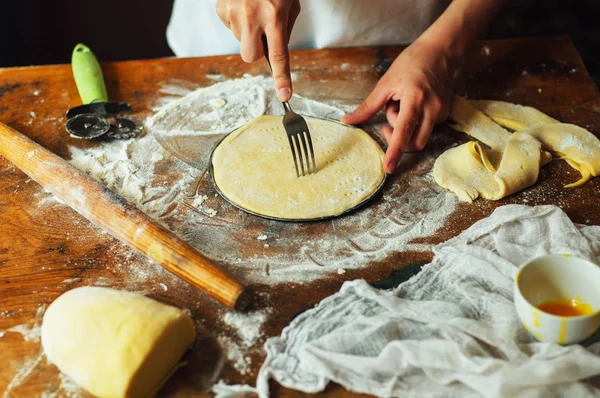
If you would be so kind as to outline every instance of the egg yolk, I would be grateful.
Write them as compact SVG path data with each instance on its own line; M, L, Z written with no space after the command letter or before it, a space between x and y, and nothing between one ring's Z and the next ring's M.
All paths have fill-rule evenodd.
M576 299L571 300L551 301L541 303L536 307L540 310L547 313L559 316L579 316L593 314L594 312L592 308L589 304L583 303Z

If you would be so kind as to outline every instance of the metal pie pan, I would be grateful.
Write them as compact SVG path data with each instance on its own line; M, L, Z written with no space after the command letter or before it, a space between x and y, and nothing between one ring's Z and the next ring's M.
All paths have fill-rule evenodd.
M370 202L380 193L384 186L388 176L385 172L384 177L379 185L373 193L359 203L339 214L335 215L310 218L281 218L258 213L247 209L234 202L227 197L218 186L215 180L213 164L213 156L215 151L226 137L239 129L236 129L223 137L214 147L211 152L209 160L209 174L211 183L214 188L221 197L233 206L249 214L266 219L276 221L297 223L321 221L338 218L353 212ZM345 126L356 128L357 127L345 124L335 120L311 116L306 116L311 118L339 124Z

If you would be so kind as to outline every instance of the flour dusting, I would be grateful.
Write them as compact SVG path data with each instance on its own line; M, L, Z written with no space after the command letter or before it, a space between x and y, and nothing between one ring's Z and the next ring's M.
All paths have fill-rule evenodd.
M227 359L232 365L241 375L245 375L249 373L251 369L251 361L250 357L245 355L245 353L239 345L233 341L230 337L224 336L219 336L217 339Z
M2 397L5 398L13 397L12 390L21 385L30 375L33 370L37 367L44 355L45 354L41 353L35 358L27 358L23 363L21 367L14 376L6 388Z
M262 326L266 319L267 315L267 311L256 311L247 314L232 312L226 313L223 319L224 323L230 328L233 328L239 337L243 346L248 347L252 346L261 336L261 332Z
M404 156L400 167L402 171L389 178L382 195L363 208L344 217L319 223L280 223L251 216L235 208L216 194L206 170L212 148L227 133L262 114L282 114L281 104L276 100L271 79L261 76L247 77L215 83L209 87L197 88L182 83L167 86L161 90L162 98L157 100L156 113L145 121L146 134L133 140L102 141L90 148L70 147L71 163L119 194L246 284L275 284L288 281L305 283L347 270L365 267L372 262L384 260L396 252L410 250L429 251L431 245L414 241L435 235L455 208L457 202L454 196L438 186L429 173L438 154L434 150ZM290 103L298 113L337 120L356 104L324 103L294 95ZM362 127L381 143L380 131L383 121ZM193 162L180 155L190 149L198 151ZM441 135L434 133L430 141L446 139ZM268 244L262 240L262 236L268 236Z
M215 398L239 398L254 397L258 395L258 390L254 387L247 385L227 385L224 381L220 380L219 382L213 385L211 391L215 394Z
M41 333L41 329L40 325L35 325L31 326L26 324L20 324L6 330L8 332L13 332L21 334L25 341L32 341L36 342L40 340Z

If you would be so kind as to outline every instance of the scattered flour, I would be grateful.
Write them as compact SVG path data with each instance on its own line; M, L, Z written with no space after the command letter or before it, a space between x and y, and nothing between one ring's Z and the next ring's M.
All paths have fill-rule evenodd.
M12 392L13 389L19 386L28 378L31 373L38 365L41 361L44 355L45 354L41 353L35 358L29 358L24 361L21 367L14 376L6 388L2 397L5 398L13 397L14 396Z
M89 395L70 378L65 374L59 373L58 377L60 382L59 388L51 392L46 392L42 393L41 398L60 398L64 397L69 398L77 398Z
M201 207L203 203L207 200L208 200L208 196L204 195L199 195L194 199L193 204L196 207Z
M258 351L262 350L261 345L256 343L261 343L263 339L262 328L271 309L269 309L247 313L228 312L223 316L223 321L229 333L223 336L219 336L217 339L228 361L240 374L245 375L251 370L252 361L249 355Z
M232 365L241 375L245 375L249 373L251 369L250 367L251 363L250 357L244 355L244 351L230 338L226 336L219 336L217 340L223 350L224 354L227 359Z
M83 392L82 388L74 381L65 374L61 373L60 372L59 377L60 382L59 391L61 392L60 396L65 396L69 398L75 398L81 396Z
M27 341L39 342L41 335L41 324L43 316L46 310L47 306L46 304L41 304L38 308L36 312L33 325L29 323L21 324L15 326L5 330L4 332L1 332L0 337L4 336L5 332L12 332L21 334L24 340Z
M66 278L68 279L64 279L61 283L66 284L70 284L74 283L79 282L83 279L79 278Z
M94 286L103 287L112 287L113 285L113 284L108 278L101 276L93 283Z
M212 217L216 217L218 213L217 212L216 210L209 208L204 209L205 213Z
M6 330L6 332L11 332L20 333L25 341L32 341L36 342L40 340L41 333L41 329L40 325L36 324L32 326L25 324L20 324Z
M404 155L403 162L411 165L389 179L381 196L368 206L345 217L316 224L279 223L247 215L217 196L204 167L195 168L173 156L178 150L166 144L173 137L179 146L200 148L197 158L205 167L213 147L224 135L262 113L281 114L282 110L274 95L272 79L259 76L221 81L205 88L194 88L184 84L167 86L161 91L164 97L157 101L156 113L145 121L146 134L133 140L120 140L101 142L90 148L70 147L71 163L126 199L208 257L216 261L243 283L278 283L288 281L302 283L322 278L332 271L365 267L373 261L382 261L398 251L413 250L427 251L432 245L413 241L434 235L455 208L457 201L454 195L440 188L429 173L439 152L427 149L421 153ZM322 103L295 95L290 103L297 112L336 120L356 104ZM250 253L247 249L247 236L252 231L264 231L263 235L277 237L277 245L264 246ZM381 142L379 132L383 124L382 120L363 128ZM443 134L433 134L430 141L440 140L449 141Z
M257 311L246 314L234 312L229 312L224 316L223 320L226 325L235 330L240 339L242 345L246 347L250 347L262 336L261 333L262 326L267 318L268 311L265 310L261 311Z
M239 398L254 397L258 395L257 389L251 386L247 385L227 385L224 381L220 380L219 382L213 385L211 391L215 394L215 398Z
M201 212L209 216L214 217L218 214L216 210L212 208L205 205L203 204L208 200L208 196L204 195L197 195L194 199L192 203L194 207L198 208Z

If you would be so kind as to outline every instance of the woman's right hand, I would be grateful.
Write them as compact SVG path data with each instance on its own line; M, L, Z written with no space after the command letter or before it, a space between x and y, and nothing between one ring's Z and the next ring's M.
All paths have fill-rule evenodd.
M281 101L287 101L291 98L292 88L289 60L288 43L292 28L300 11L300 5L299 0L218 0L216 4L217 14L226 26L230 29L241 44L241 57L246 62L255 62L264 56L263 50L262 35L266 36L269 49L269 57L273 71L277 95Z

